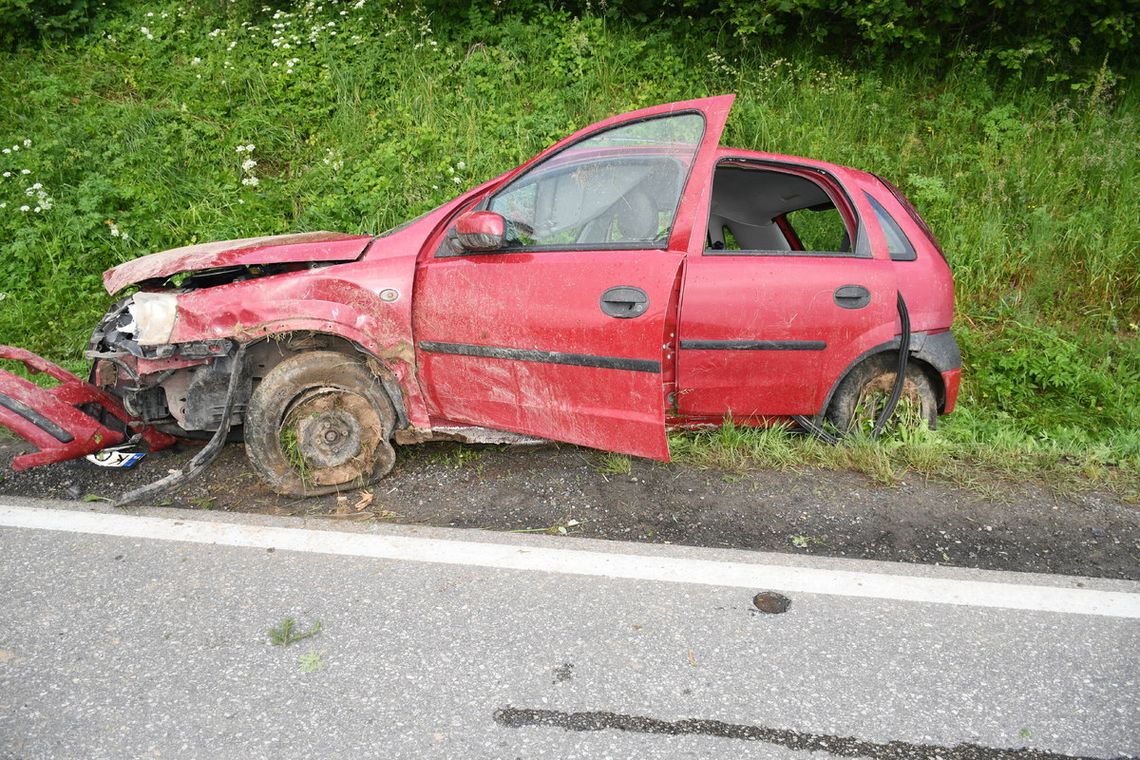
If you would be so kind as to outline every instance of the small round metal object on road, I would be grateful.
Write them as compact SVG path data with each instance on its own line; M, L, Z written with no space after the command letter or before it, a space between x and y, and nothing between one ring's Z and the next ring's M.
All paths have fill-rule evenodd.
M400 295L398 291L394 289L384 289L379 292L380 299L385 302L392 302L397 301Z
M786 612L791 607L791 600L787 597L781 594L769 591L765 591L757 594L753 599L754 606L761 612L769 614L778 614Z

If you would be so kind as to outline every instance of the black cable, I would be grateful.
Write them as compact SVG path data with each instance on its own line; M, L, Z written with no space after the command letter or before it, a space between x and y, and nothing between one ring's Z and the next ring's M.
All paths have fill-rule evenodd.
M909 314L906 304L901 292L897 292L897 309L900 317L901 331L899 349L899 359L895 382L886 405L877 419L870 434L872 439L880 437L884 426L895 410L905 384L906 371L909 357L909 350L911 334ZM814 420L802 415L793 415L792 419L803 429L810 434L828 443L837 444L841 438L829 432Z
M906 372L909 355L910 335L910 322L908 310L901 292L897 292L897 306L901 324L901 332L899 350L899 359L896 377L892 392L884 408L871 431L871 438L876 439L880 436L887 421L893 413L900 398L905 382Z

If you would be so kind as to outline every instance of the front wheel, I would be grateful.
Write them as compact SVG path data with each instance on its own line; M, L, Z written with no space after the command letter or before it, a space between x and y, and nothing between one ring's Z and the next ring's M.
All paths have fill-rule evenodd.
M833 397L826 414L828 420L842 433L861 431L870 432L891 394L897 374L897 357L893 354L879 354L868 359L855 367L840 384ZM913 428L924 422L930 430L936 428L938 413L937 397L929 377L917 366L908 363L901 397L893 415L893 424Z
M252 394L245 419L246 452L256 471L276 493L288 496L313 496L366 485L390 472L396 457L389 440L396 420L392 405L375 375L354 358L332 351L310 351L287 358L268 373Z

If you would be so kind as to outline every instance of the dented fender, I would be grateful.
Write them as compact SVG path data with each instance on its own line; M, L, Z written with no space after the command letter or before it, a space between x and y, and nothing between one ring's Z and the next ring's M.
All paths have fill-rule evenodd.
M417 249L404 254L393 254L346 266L334 265L280 275L231 283L179 293L173 327L167 340L167 345L208 345L227 340L242 344L289 333L310 332L341 337L359 346L381 364L398 382L410 426L427 429L430 425L418 383L411 329L411 295Z

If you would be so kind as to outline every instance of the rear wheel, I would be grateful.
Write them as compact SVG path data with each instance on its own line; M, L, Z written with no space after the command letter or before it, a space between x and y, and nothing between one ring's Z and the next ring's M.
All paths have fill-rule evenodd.
M827 411L826 417L841 433L870 432L891 394L897 374L897 354L878 354L856 366L840 384ZM888 428L892 426L917 427L924 421L931 430L937 425L938 408L937 397L930 379L922 369L912 363L908 363L902 393Z
M245 439L247 454L256 471L276 493L291 496L312 496L363 486L387 475L395 462L395 453L389 441L396 420L392 405L374 373L351 357L335 351L310 351L287 358L271 370L253 392L245 418Z

